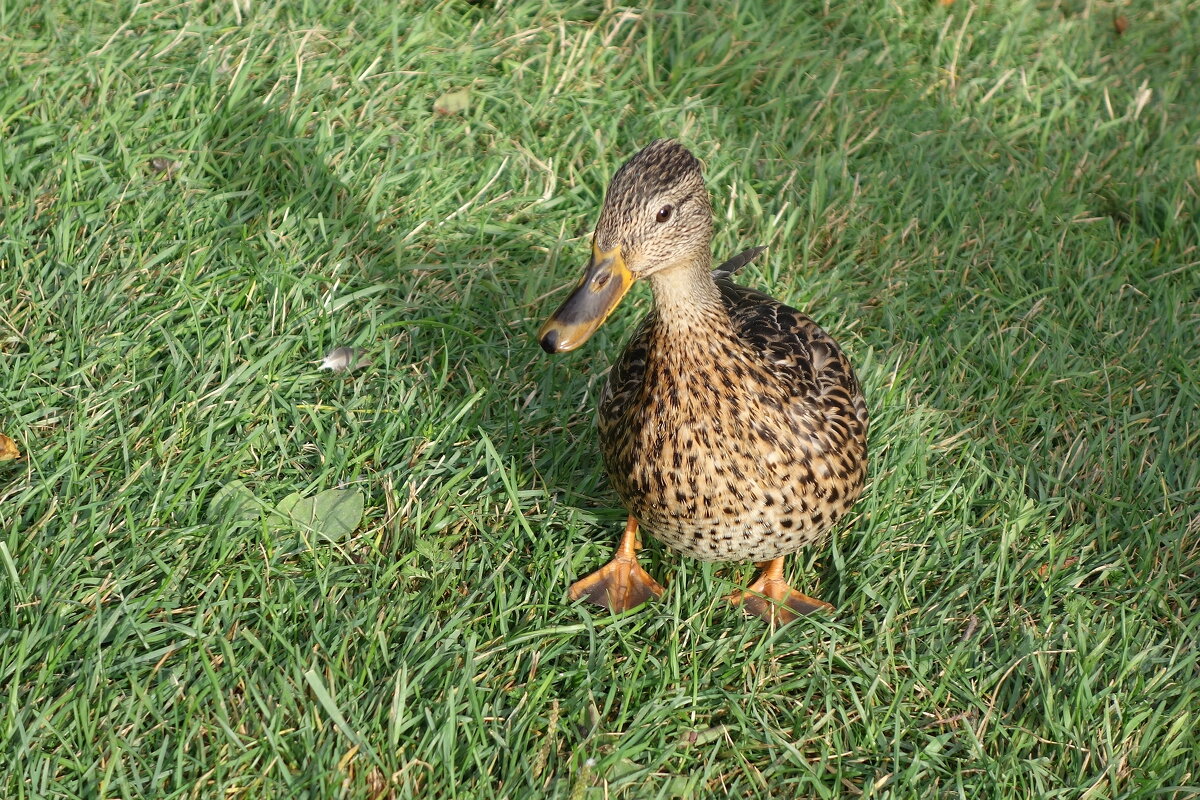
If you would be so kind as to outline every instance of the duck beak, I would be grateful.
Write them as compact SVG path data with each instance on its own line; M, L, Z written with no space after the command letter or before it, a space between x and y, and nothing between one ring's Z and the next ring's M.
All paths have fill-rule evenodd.
M619 245L603 253L593 242L593 252L582 280L560 307L544 324L538 333L538 342L547 353L568 352L581 346L601 325L626 294L633 282L633 277L626 265Z

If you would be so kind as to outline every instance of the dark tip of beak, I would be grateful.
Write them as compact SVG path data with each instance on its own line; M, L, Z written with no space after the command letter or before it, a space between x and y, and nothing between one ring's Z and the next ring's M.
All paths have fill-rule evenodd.
M558 332L555 330L549 330L540 340L540 344L544 351L548 353L553 354L557 352Z

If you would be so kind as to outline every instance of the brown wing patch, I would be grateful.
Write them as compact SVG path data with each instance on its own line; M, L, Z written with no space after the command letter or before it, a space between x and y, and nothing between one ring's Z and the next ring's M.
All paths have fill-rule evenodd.
M830 419L851 419L858 423L865 436L867 415L859 384L849 362L833 338L805 314L758 291L722 278L716 280L732 324L742 340L760 355L760 363L777 378L777 385L791 387L791 399L812 410L825 409Z

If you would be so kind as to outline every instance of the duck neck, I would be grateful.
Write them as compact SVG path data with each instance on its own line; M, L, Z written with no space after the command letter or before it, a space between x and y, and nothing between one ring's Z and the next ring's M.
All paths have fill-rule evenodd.
M655 311L660 325L668 329L683 331L714 327L727 317L718 288L706 261L695 260L679 266L666 269L649 276L654 296Z

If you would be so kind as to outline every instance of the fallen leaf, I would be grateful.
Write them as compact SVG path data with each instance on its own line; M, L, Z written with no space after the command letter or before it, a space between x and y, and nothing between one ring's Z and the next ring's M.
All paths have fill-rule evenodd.
M266 518L267 525L273 529L280 529L293 527L294 521L290 513L303 498L299 493L293 492L279 501Z
M436 114L447 116L464 113L469 107L470 101L469 89L458 89L444 94L434 101L433 109Z
M1122 15L1118 15L1113 20L1113 27L1115 32L1118 36L1122 35L1127 31L1129 24L1128 18Z
M257 522L277 531L291 529L317 534L326 539L334 541L344 538L358 527L364 514L365 498L361 492L351 489L333 489L320 492L311 497L304 497L296 492L286 496L273 507L253 494L240 480L233 480L222 487L213 497L208 506L208 518L212 522L228 526L236 526Z
M0 433L0 461L20 459L21 455L20 451L15 441L6 435Z
M277 505L276 512L284 514L304 529L315 531L330 540L336 541L344 538L358 527L364 513L365 499L359 491L348 489L331 489L320 492L309 499L290 495Z
M208 515L210 521L216 523L234 524L256 520L261 515L262 505L252 492L238 479L226 484L214 495L209 504Z
M1064 569L1071 567L1080 560L1076 557L1068 557L1060 565L1043 564L1038 568L1037 573L1040 578L1046 578L1052 571Z

